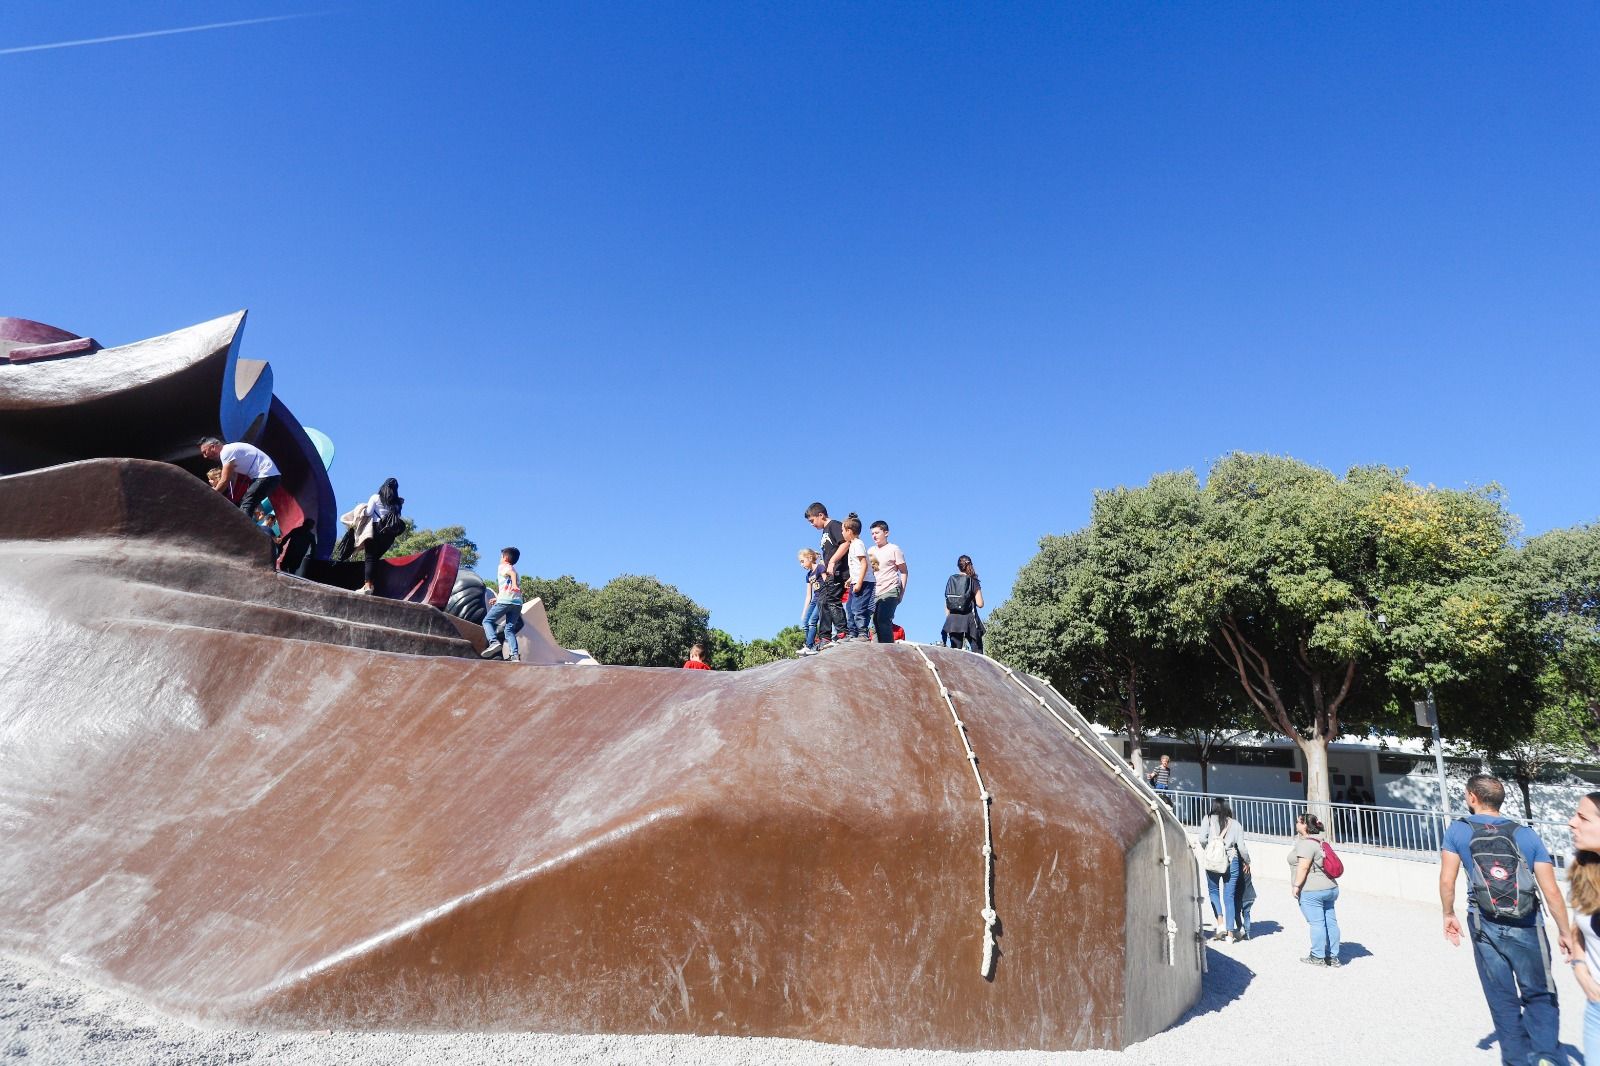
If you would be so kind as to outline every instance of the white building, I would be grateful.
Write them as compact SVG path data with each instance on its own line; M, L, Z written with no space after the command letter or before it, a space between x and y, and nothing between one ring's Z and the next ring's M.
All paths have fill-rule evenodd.
M1209 765L1206 789L1202 789L1197 747L1182 740L1148 733L1141 751L1148 773L1164 753L1172 756L1173 788L1222 795L1301 800L1305 797L1305 764L1299 748L1285 737L1251 733L1215 750ZM1345 803L1357 787L1372 794L1375 806L1408 809L1438 809L1439 791L1435 758L1430 748L1417 738L1388 737L1346 738L1329 746L1330 799ZM1506 815L1531 820L1563 822L1570 818L1578 799L1590 791L1600 791L1600 766L1569 762L1551 782L1532 785L1533 812L1523 812L1520 791L1502 767L1489 767L1506 782ZM1464 809L1463 787L1466 777L1480 769L1477 755L1457 752L1445 741L1447 782L1452 810ZM1113 747L1120 746L1126 758L1130 748L1125 735L1097 726Z

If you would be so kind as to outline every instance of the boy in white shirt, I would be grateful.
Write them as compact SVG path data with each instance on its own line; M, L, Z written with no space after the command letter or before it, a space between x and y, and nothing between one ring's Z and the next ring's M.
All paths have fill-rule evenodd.
M480 657L489 659L500 657L513 662L519 661L519 649L517 635L523 627L521 615L523 601L520 580L515 567L520 558L520 551L515 547L502 548L501 561L497 570L496 600L484 616L483 627L489 644ZM506 635L503 643L498 639L496 628L503 619Z
M860 538L862 528L860 518L853 512L842 523L847 549L849 592L850 598L847 604L848 640L868 640L875 603L876 578L868 564L867 548Z
M889 527L883 520L872 522L871 533L875 545L868 553L877 576L876 599L873 616L877 643L893 643L894 614L906 590L908 571L903 551L888 540Z

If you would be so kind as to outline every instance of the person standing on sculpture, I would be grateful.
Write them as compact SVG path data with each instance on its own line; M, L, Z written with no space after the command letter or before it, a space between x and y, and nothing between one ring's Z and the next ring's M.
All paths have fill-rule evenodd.
M239 442L225 444L216 437L204 437L199 443L199 454L208 461L221 463L221 470L216 490L226 496L235 474L250 478L250 485L237 506L253 520L258 507L281 482L281 473L271 458L263 451L250 444Z
M977 611L984 606L981 584L970 556L962 554L957 561L957 572L946 581L946 616L942 632L943 642L954 648L961 648L964 640L969 650L982 654L984 626Z
M822 585L819 590L819 616L818 629L819 643L848 633L848 625L842 600L847 570L846 556L848 548L840 521L830 519L826 506L819 502L814 502L806 509L805 517L814 527L822 532L820 554L824 568Z
M378 491L369 498L364 526L355 541L362 546L364 553L364 584L358 592L365 595L375 594L375 581L380 561L405 529L402 514L404 499L398 495L398 484L396 478L387 478Z
M520 660L517 635L524 626L521 615L523 600L520 579L515 567L520 558L520 550L515 547L502 548L497 574L495 601L488 609L482 624L488 644L481 657L488 659L500 657L513 662ZM498 628L503 622L505 630L504 643L498 638Z
M847 556L850 599L845 606L850 640L868 640L875 603L876 577L868 564L867 549L861 539L862 525L858 516L852 511L841 524L847 544Z
M894 643L894 614L905 593L908 575L908 569L903 551L888 540L889 529L885 521L879 520L872 523L871 530L874 546L868 554L876 574L876 602L873 615L876 641L880 643Z

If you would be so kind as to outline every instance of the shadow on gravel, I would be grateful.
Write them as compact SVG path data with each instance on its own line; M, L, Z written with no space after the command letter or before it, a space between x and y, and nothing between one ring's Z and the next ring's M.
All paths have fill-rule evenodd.
M1175 1026L1180 1026L1193 1018L1219 1011L1241 997L1255 976L1255 972L1237 960L1208 947L1206 951L1207 971L1203 978L1202 995L1195 1005L1179 1019Z
M1374 957L1374 953L1358 942L1342 941L1339 956L1340 960L1347 964L1357 959Z
M1256 920L1251 922L1250 929L1250 939L1253 940L1283 932L1283 927L1280 923L1269 920Z
M1575 1045L1563 1043L1557 1046L1565 1057L1564 1061L1581 1066L1587 1062L1586 1058L1581 1049ZM1481 1050L1489 1050L1495 1048L1498 1043L1497 1034L1492 1030L1477 1042L1476 1047Z

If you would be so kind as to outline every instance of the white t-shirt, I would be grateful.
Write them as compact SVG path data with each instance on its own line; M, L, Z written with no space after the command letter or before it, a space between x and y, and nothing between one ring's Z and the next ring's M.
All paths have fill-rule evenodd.
M876 576L867 569L867 548L861 540L858 538L850 542L848 553L849 580L852 586L861 581L864 573L866 582L871 583L875 582Z
M224 445L220 453L220 462L225 465L232 460L235 473L253 480L261 478L280 475L280 471L265 452L247 443L237 442Z

